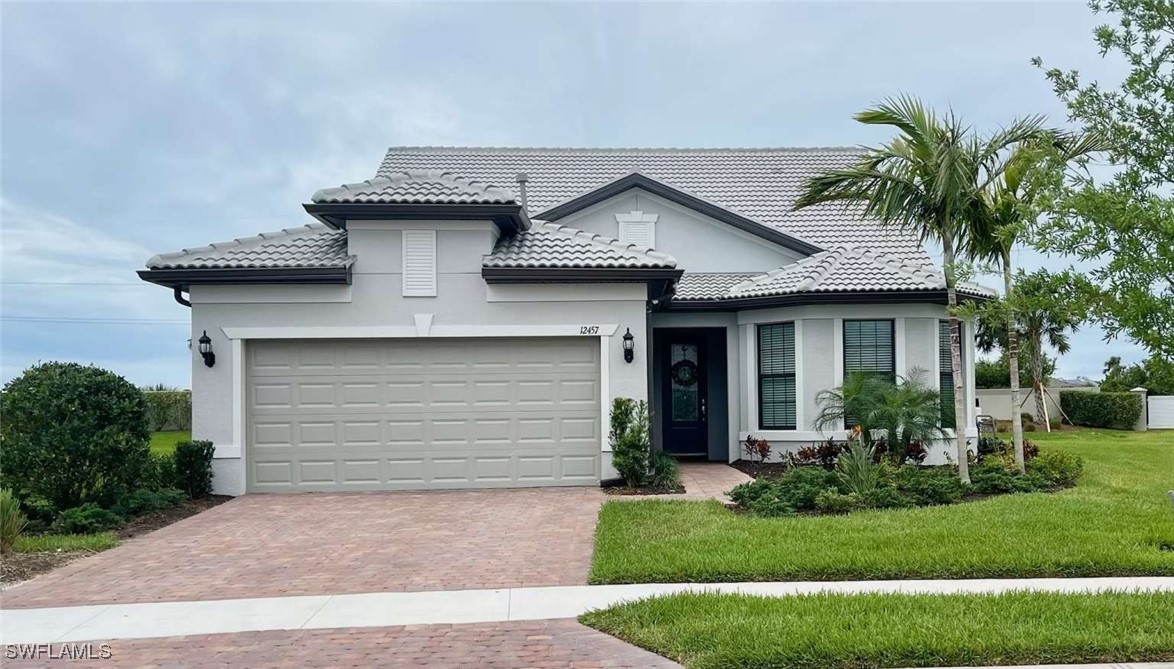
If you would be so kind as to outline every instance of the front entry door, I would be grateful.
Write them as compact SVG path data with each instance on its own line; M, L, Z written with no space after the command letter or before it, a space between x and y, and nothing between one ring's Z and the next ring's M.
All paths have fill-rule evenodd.
M707 350L705 334L692 332L672 332L666 334L660 347L662 376L662 421L664 450L675 455L708 455L708 435Z

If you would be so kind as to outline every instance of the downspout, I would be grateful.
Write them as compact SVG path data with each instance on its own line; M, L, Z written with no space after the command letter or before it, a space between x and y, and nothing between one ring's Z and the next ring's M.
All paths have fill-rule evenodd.
M190 300L183 297L182 288L179 286L173 286L173 295L176 302L186 307L191 308L191 304Z

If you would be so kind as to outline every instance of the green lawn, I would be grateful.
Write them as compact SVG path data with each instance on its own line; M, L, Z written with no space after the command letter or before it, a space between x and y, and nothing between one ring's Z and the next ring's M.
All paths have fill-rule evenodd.
M96 551L105 550L118 544L117 538L113 532L99 532L99 533L80 535L59 535L51 534L18 536L13 550L20 553L87 550Z
M1174 610L1174 592L1080 594L1010 593L998 595L815 595L773 598L696 593L637 601L582 615L581 622L695 669L737 668L858 669L865 667L927 667L1028 664L1174 661L1174 625L1170 625L1170 612Z
M856 512L846 516L753 517L728 511L720 503L658 500L609 502L601 510L590 581L594 583L757 581L1137 575L1174 575L1174 510L1166 492L1174 487L1174 433L1086 431L1029 435L1044 449L1064 449L1085 458L1085 473L1076 487L1062 492L1008 495L945 507Z
M154 432L151 436L150 447L152 454L161 455L170 454L174 452L177 444L191 439L191 433L186 431L165 431L161 432Z

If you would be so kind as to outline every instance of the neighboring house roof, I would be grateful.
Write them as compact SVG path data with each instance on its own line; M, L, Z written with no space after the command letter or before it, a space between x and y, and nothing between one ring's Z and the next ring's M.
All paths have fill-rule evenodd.
M516 197L513 192L481 181L467 179L449 172L436 170L413 170L404 172L387 172L366 181L317 190L311 198L313 203L442 204L516 204Z
M137 272L142 279L163 285L186 289L191 283L280 283L285 281L300 283L349 283L354 257L348 254L346 231L333 230L322 224L311 224L306 226L259 234L255 236L157 255L148 260L147 269Z
M517 192L517 175L526 174L526 205L530 213L536 216L635 172L730 211L827 250L844 244L866 247L896 256L928 260L916 235L880 229L874 221L860 219L857 209L831 203L792 212L793 205L809 177L850 164L861 151L854 148L692 149L461 148L457 147L393 147L389 149L377 174L383 176L406 170L445 169Z
M942 293L946 289L944 276L932 266L918 261L904 259L855 247L843 246L819 253L782 268L734 282L732 274L685 274L678 285L674 300L693 301L736 301L818 293L858 294L869 293ZM958 294L983 298L994 297L994 292L973 284L958 285Z

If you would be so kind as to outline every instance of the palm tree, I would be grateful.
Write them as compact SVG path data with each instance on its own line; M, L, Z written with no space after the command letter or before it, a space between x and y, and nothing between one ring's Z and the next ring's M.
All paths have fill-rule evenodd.
M1104 150L1103 142L1094 134L1074 135L1050 133L1020 143L1012 148L998 177L990 183L982 194L982 205L973 216L968 253L973 257L996 261L1001 270L1004 284L1003 314L1005 339L1003 346L1008 356L1012 408L1020 405L1018 329L1015 325L1012 251L1021 236L1035 220L1038 214L1036 200L1043 180L1038 179L1040 172L1047 170L1063 171L1069 163L1091 153ZM1016 462L1021 472L1026 472L1023 445L1023 427L1020 411L1012 410L1012 435ZM1042 402L1037 391L1037 409Z
M886 100L854 117L864 124L891 126L900 134L878 147L866 147L857 164L812 178L796 203L795 209L836 201L861 205L859 215L877 220L881 225L914 232L922 242L932 240L942 247L951 335L951 362L955 407L955 436L959 475L964 482L969 482L965 403L961 363L960 325L957 315L956 271L957 253L967 253L972 219L981 206L981 194L997 178L1006 165L999 157L1012 145L1040 136L1043 120L1040 116L1022 119L984 139L978 137L952 112L941 118L914 97L902 96Z
M924 381L924 370L910 369L905 376L898 376L896 382L863 372L856 372L848 376L841 387L822 391L815 397L821 410L814 422L819 431L849 421L859 426L863 443L871 447L883 438L896 462L903 462L913 442L928 443L944 435L939 423L940 409L940 393Z
M1012 339L1023 341L1022 352L1027 356L1031 369L1036 421L1050 431L1050 426L1045 412L1043 360L1046 345L1065 355L1070 349L1067 331L1076 331L1086 318L1086 311L1080 307L1080 302L1069 295L1069 285L1060 277L1042 269L1027 275L1021 269L1014 277L1015 305L1005 308L1013 314L1013 320L988 322L980 329L976 344L982 350L989 351L996 347L1009 350ZM1020 413L1013 409L1013 418Z

